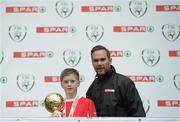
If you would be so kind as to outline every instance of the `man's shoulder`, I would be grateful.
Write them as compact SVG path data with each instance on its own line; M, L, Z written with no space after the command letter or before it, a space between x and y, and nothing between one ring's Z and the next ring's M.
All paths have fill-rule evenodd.
M118 73L115 73L115 76L118 82L122 83L126 83L126 84L130 83L134 83L133 82L128 76Z

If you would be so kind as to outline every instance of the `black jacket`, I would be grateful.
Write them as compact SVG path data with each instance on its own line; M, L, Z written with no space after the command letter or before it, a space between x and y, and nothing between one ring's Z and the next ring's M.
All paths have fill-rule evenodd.
M106 73L105 75L100 77L98 75L91 85L88 90L86 94L86 97L91 99L94 101L97 112L97 116L102 117L144 117L146 116L141 99L135 86L134 82L127 77L117 73L116 72L113 66L111 66L111 70Z

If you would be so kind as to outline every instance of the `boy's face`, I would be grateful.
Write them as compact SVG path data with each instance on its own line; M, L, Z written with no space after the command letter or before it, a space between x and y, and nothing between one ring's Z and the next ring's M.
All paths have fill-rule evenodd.
M67 96L68 95L73 95L77 93L77 88L79 87L80 83L79 79L78 81L76 75L72 74L70 74L66 76L65 75L61 82L61 85L64 90Z

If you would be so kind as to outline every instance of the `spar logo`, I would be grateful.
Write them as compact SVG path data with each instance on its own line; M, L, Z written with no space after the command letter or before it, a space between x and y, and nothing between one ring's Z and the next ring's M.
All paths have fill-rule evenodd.
M45 76L44 78L44 82L49 83L55 82L59 82L60 80L60 76Z
M159 12L180 12L180 5L156 5L156 11Z
M147 10L147 1L141 0L131 0L129 3L129 9L133 16L134 16L138 18L142 17L146 12Z
M60 82L60 76L44 76L44 82L47 83L53 83ZM81 82L85 81L85 76L84 75L80 75L80 79L79 77L80 82Z
M21 101L6 101L6 106L7 108L12 107L38 107L39 105L39 101L37 100L23 100Z
M163 82L164 81L164 77L161 75L156 76L154 75L130 75L128 76L132 81L137 82Z
M47 51L26 51L22 52L13 52L13 57L16 58L44 58L48 57L49 58L53 57L54 53L50 51L46 52Z
M170 50L169 53L169 57L180 57L180 50Z
M77 29L75 28L77 27L71 26L55 26L57 27L53 26L55 27L51 26L53 27L37 27L36 29L36 33L75 33Z
M158 100L157 102L157 106L160 107L180 107L180 100Z
M6 13L45 13L46 11L46 7L42 6L38 7L39 6L8 6L10 7L6 7Z
M131 52L127 50L128 51L116 50L111 50L110 53L111 57L130 57L131 56Z
M152 26L113 26L113 32L153 32L154 31L154 27Z
M178 38L180 34L180 26L179 25L171 24L164 24L162 27L162 33L166 40L173 42L178 39Z
M105 5L107 6L82 6L81 8L81 12L120 12L121 10L121 6L117 5L118 6L109 5Z

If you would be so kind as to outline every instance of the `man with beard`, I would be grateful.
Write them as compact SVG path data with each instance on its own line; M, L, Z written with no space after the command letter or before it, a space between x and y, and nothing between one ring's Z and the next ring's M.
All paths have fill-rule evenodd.
M112 61L112 59L110 55L110 52L106 47L99 45L96 46L91 49L91 54L92 64L97 74L95 79L89 88L86 94L86 97L89 98L94 101L98 117L144 117L146 116L140 96L137 90L133 81L127 77L123 75L116 72L115 68L111 65Z

